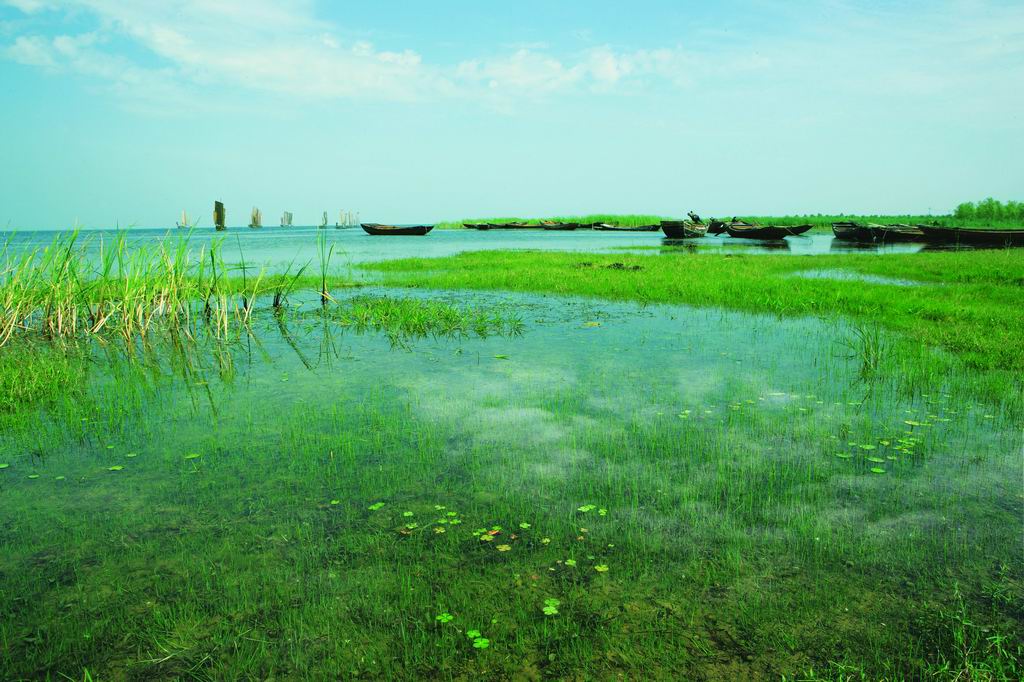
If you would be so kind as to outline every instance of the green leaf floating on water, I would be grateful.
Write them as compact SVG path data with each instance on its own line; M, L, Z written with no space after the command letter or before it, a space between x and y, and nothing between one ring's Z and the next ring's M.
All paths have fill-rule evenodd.
M199 458L201 455L197 453L191 453L184 456L185 461L186 460L193 460Z
M883 458L875 457L866 457L867 461L874 463L884 463L885 460Z
M378 502L369 506L368 509L371 511L376 511L382 508L386 504L383 502Z
M498 354L494 355L495 360L496 359L506 360L510 358L509 357L508 355L501 354Z
M602 323L595 321L591 321L583 324L584 329L585 328L593 328L600 327Z
M9 468L10 465L7 463L0 463L0 469L4 469Z
M886 470L882 468L878 467L873 467L869 470L873 473L878 474L882 474L886 473Z
M28 474L28 479L38 479L40 475L36 474L30 474L29 476Z
M120 471L124 469L124 465L113 465L108 468L109 471Z
M834 455L838 458L843 459L851 459L853 455L846 453L837 453Z

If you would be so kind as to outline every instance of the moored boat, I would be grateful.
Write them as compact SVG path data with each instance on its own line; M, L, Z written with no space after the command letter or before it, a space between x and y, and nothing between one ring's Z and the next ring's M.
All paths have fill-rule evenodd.
M734 221L726 225L726 231L731 237L760 240L780 240L787 236L793 236L800 235L810 230L813 226L809 224L794 226L777 226L771 225L765 226L748 223L744 221Z
M715 219L711 219L708 224L708 234L717 235L722 234L726 232L726 223L723 221Z
M917 227L906 224L892 224L888 225L872 225L871 228L876 242L884 243L901 242L919 242L925 240L925 236L922 230Z
M515 222L511 222L509 223L487 223L485 229L489 229L493 230L498 229L542 229L542 226L538 224L530 224Z
M262 212L258 208L254 207L251 213L251 219L248 227L256 229L262 228Z
M554 231L569 231L578 229L582 226L578 223L558 223L550 221L543 221L540 226L545 230Z
M471 229L484 230L489 229L489 225L486 223L463 223L464 228Z
M425 235L433 229L433 225L398 226L372 223L362 223L361 226L368 234L377 236L390 235L409 235L407 236L415 235L420 236Z
M708 230L708 225L690 220L683 221L662 221L659 226L667 238L672 239L685 239L700 238L705 236Z
M918 225L926 240L931 242L968 245L975 246L1024 246L1024 229L993 229Z
M838 221L832 223L832 228L835 238L845 241L860 242L860 243L875 242L876 236L872 227L882 227L862 224L854 221Z

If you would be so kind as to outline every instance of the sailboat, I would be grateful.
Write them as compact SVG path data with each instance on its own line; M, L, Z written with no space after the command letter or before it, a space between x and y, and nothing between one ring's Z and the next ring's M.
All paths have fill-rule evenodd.
M219 201L215 201L214 211L213 216L215 228L218 231L222 231L226 230L226 211L223 203Z
M327 211L324 211L322 216L322 220L320 226L319 224L319 229L325 229L328 223L328 215Z
M350 211L341 211L339 214L339 220L335 227L337 229L347 229L356 227L358 224L358 214Z
M254 207L251 213L251 220L249 226L251 228L262 228L262 213L258 208Z
M188 228L192 227L186 211L183 209L180 219L175 225L179 228Z
M281 218L281 227L292 227L293 223L293 215L291 212L285 211Z

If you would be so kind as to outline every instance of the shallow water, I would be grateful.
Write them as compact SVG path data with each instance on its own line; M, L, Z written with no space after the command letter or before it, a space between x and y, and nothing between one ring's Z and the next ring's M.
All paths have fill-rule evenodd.
M959 376L922 394L907 394L885 376L862 377L851 332L842 325L667 306L644 306L522 295L373 290L358 295L416 296L516 310L526 324L522 336L395 338L322 320L313 307L282 320L259 315L256 335L226 348L200 346L177 354L160 345L131 357L97 346L84 395L18 423L4 423L0 477L0 629L6 643L0 666L29 677L44 669L79 675L82 660L113 677L142 674L175 676L199 669L212 679L269 673L258 662L271 651L298 671L356 669L372 677L465 670L465 652L436 632L435 612L452 612L457 626L483 628L497 656L585 667L587 647L624 649L684 661L632 633L671 625L672 616L644 606L659 601L703 624L693 632L743 676L798 670L817 640L793 633L820 628L871 642L880 619L914 642L909 605L941 597L954 581L966 587L993 580L999 565L1020 569L1022 432L998 406L973 405L957 396ZM554 595L581 614L626 625L553 636L537 604ZM41 627L66 640L54 658L33 634ZM227 654L215 638L251 632ZM790 623L788 655L771 627ZM499 525L498 542L481 542L479 530ZM433 661L412 660L419 650L436 651Z

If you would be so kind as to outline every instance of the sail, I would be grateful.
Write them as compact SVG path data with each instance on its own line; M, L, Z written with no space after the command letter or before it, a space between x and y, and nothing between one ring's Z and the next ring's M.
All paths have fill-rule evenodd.
M281 221L281 227L288 227L292 226L293 219L293 215L291 212L285 211L282 216Z
M258 208L254 207L251 213L251 218L249 226L251 228L258 228L262 227L262 213Z
M213 217L216 230L221 231L226 229L226 211L223 203L219 201L215 201L215 204Z
M320 226L322 228L326 227L328 223L328 215L327 211L324 211L322 215L322 220Z

